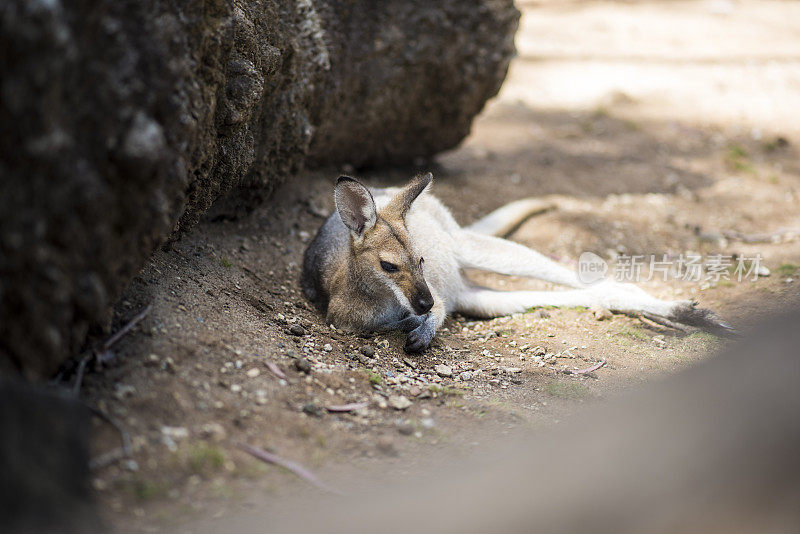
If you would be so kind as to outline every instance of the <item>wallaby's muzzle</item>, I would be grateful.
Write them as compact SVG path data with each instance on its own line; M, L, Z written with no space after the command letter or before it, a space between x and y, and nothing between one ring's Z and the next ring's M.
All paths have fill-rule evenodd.
M411 302L414 310L417 315L422 315L430 311L433 306L434 302L433 298L427 286L426 286L417 290Z

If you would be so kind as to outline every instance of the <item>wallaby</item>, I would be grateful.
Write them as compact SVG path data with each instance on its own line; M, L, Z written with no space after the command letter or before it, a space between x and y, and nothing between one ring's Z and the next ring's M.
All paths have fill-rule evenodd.
M544 306L598 306L626 314L643 314L668 324L679 323L723 334L733 331L710 310L697 308L695 302L659 300L634 285L607 280L588 285L581 283L576 273L532 249L496 236L507 232L544 206L535 199L520 200L504 206L464 229L459 226L448 209L428 191L434 177L429 173L417 176L401 188L368 189L351 177L340 176L334 188L336 212L326 220L305 252L302 279L304 293L326 316L327 322L338 328L360 332L398 330L407 333L406 352L418 352L426 349L449 311L486 319ZM499 291L476 286L461 271L465 268L475 268L507 275L525 276L575 288L571 290L541 291Z

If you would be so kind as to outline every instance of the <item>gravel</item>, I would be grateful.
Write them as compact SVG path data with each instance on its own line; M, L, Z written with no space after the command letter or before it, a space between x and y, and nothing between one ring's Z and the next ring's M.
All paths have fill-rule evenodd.
M409 358L408 357L404 357L403 359L403 363L413 369L417 369L417 363Z

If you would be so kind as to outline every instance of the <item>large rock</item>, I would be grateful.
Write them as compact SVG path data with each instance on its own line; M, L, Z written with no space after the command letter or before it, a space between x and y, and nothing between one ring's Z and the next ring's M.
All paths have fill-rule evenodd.
M452 147L466 135L472 118L499 88L510 60L518 15L511 0L444 0L437 2L402 0L301 0L232 2L221 0L3 0L0 11L0 370L21 370L29 377L47 376L66 356L79 350L91 325L106 321L111 304L153 250L164 238L191 226L216 198L235 187L255 188L263 196L306 164L401 162Z
M6 534L25 534L106 532L107 528L101 523L91 498L89 459L89 444L90 412L79 400L36 386L6 381L0 378L0 502L0 531Z
M498 92L514 50L513 41L518 15L510 2L502 1L398 1L335 2L335 9L326 18L326 29L333 35L349 35L332 47L331 72L314 96L323 108L311 145L313 162L348 162L358 166L366 164L403 163L416 156L426 157L455 146L468 134L472 120L487 100Z

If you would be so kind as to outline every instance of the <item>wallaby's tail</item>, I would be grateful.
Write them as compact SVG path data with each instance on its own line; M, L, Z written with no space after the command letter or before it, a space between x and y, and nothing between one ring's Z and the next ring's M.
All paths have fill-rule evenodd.
M554 209L556 205L550 200L535 198L528 198L509 203L499 208L465 228L467 230L486 235L505 237L512 232L531 216L540 214Z

